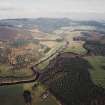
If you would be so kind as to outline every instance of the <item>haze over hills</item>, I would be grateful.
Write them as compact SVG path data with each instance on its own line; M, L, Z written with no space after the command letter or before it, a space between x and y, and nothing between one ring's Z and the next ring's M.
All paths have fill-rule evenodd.
M40 31L47 32L53 32L53 31L61 28L62 27L68 27L72 26L70 27L81 26L85 26L83 27L88 26L93 26L97 29L99 29L104 30L105 26L105 22L104 21L100 21L86 20L72 20L68 18L39 18L35 19L31 18L22 18L20 19L8 19L0 20L0 26L5 27L12 27L17 28L32 29L36 28L40 30Z
M0 27L0 40L8 41L9 40L15 40L19 39L23 40L21 39L28 40L32 39L32 36L30 32L28 31L23 30L14 28Z
M105 0L0 0L0 105L105 105Z

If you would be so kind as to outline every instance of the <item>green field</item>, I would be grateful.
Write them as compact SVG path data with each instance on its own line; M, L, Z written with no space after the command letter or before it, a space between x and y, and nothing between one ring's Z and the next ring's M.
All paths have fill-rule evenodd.
M42 85L41 84L37 87L33 89L32 88L34 84L35 83L27 83L29 84L14 85L10 86L6 86L0 87L0 105L25 105L24 99L22 95L25 89L26 90L30 90L32 94L32 105L50 105L48 104L53 105L59 105L59 103L56 99L52 94L49 94L49 95L46 99L42 100L40 96L41 96L42 93L46 91L46 88ZM25 68L18 70L9 70L9 66L8 65L0 64L0 76L18 76L16 77L20 76L18 77L23 76L21 77L26 76L32 75L32 71L27 68ZM55 53L55 51L59 49L61 46L62 48L63 43L58 43L56 47L52 48L47 54L46 52L46 55L37 62L39 62L45 59L50 56L51 56L51 54ZM42 68L46 67L49 61L49 58L47 61L42 63L42 64L37 67Z
M57 101L53 95L51 94L44 100L41 99L40 96L45 90L42 85L40 85L36 88L33 90L32 89L33 83L29 83L29 84L18 85L6 86L1 86L0 89L0 105L25 105L24 99L22 93L23 95L23 91L28 89L29 90L31 91L32 95L32 105L50 105L48 104L53 105L59 105Z
M105 89L105 57L101 56L89 56L85 57L80 59L81 60L76 61L77 57L76 59L73 59L68 62L64 65L66 69L70 72L68 76L68 73L64 75L64 72L63 74L64 76L60 79L57 82L57 78L53 84L55 85L53 85L51 84L54 90L55 89L60 95L60 97L65 91L66 96L72 96L72 94L68 95L68 91L64 89L66 89L65 85L62 84L66 84L67 87L69 83L70 85L70 81L73 77L73 82L71 81L72 85L73 83L72 90L71 87L72 86L68 87L69 91L71 89L75 94L75 98L77 95L73 89L76 88L78 88L76 89L78 93L81 91L82 94L82 91L84 95L85 91L85 87L84 87L84 91L79 83L77 76L78 74L82 75L81 83L84 82L84 84L81 84L84 86L85 82L85 77L82 73L83 72L85 74L84 72L85 68L87 72L89 69L89 71L91 78L91 79L97 86L104 87ZM0 89L0 105L25 105L24 99L22 95L24 91L24 90L28 90L31 92L32 96L32 105L60 105L59 101L50 93L46 99L42 99L41 96L46 90L48 87L45 86L40 83L35 87L33 89L33 85L36 83L29 83L27 84L16 85L8 86L1 86ZM64 52L73 52L79 54L86 54L87 51L83 47L84 42L80 41L73 41L73 37L80 33L81 32L71 32L66 36L67 42L68 40L70 44L68 46L65 50ZM0 63L0 76L12 76L10 75L17 76L28 76L32 74L32 71L28 69L14 70L15 71L9 70L8 71L8 66L2 64L2 66ZM45 62L42 63L37 66L40 70L43 70L49 63L49 61L53 59L56 55L55 53L54 56L51 57L50 56L54 53L59 49L63 47L64 43L63 42L59 42L56 47L52 48L50 51L45 54L45 56L38 60L40 61L36 62L38 63L42 61L45 60ZM61 74L59 77L57 73L55 76L60 78ZM80 86L80 90L77 89L79 88L77 87ZM48 57L50 57L48 60L46 60ZM65 97L62 96L64 99ZM69 101L69 97L68 100L66 101ZM74 62L71 61L74 60ZM64 64L63 62L62 66ZM90 67L91 65L92 67L92 68ZM82 72L81 72L81 68L82 70ZM59 89L62 88L62 90ZM81 96L83 95L81 94L80 94ZM87 66L90 65L89 67ZM87 83L86 85L88 86ZM68 63L68 65L66 64ZM70 71L71 69L71 73ZM49 74L48 76L50 76ZM56 85L57 83L57 87ZM76 65L78 66L75 66ZM51 75L52 77L52 74ZM87 89L88 91L88 88ZM72 97L71 98L72 100Z
M8 65L0 64L0 76L5 76L3 77L8 76L18 76L16 77L20 76L19 77L23 76L21 77L25 76L29 76L33 74L34 73L30 70L32 69L24 68L16 70L12 70L8 68L10 67Z
M85 54L87 52L86 49L83 48L83 44L86 42L82 41L74 41L73 38L77 36L81 36L81 32L79 31L72 31L74 32L69 32L65 38L69 43L68 47L65 49L65 52L71 52L79 54Z
M91 77L94 82L95 83L99 86L104 87L105 89L105 69L102 67L105 67L105 57L103 56L91 56L84 58L89 61L88 62L92 65L93 68L89 70L91 74Z
M23 90L22 85L14 85L12 86L1 86L0 89L0 105L25 105L22 94L23 92Z
M71 47L69 47L65 49L65 52L71 52L79 54L86 54L87 51L83 48L83 45L78 46L74 45Z
M45 54L45 56L42 58L37 63L42 61L45 60L44 62L40 63L37 67L42 70L48 65L50 60L53 59L57 55L56 52L59 52L59 50L61 50L65 43L65 42L61 42L57 44L55 47L53 47L49 52ZM52 56L52 54L55 54ZM47 60L45 60L46 58ZM50 57L50 58L49 57ZM48 59L47 58L48 58Z

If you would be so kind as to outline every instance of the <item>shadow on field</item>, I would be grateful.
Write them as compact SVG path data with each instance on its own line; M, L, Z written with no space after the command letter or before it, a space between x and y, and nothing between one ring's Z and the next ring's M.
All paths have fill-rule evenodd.
M7 85L5 86L0 86L0 105L25 105L24 99L22 95L23 91L24 91L22 85L8 85L10 86Z
M45 68L45 72L41 75L39 80L43 83L47 85L52 93L61 101L62 105L105 105L105 90L101 87L96 86L93 82L91 78L91 76L88 70L92 68L92 66L84 59L78 55L77 55L70 53L63 53L56 58L52 60L47 68Z
M105 66L100 67L105 70Z

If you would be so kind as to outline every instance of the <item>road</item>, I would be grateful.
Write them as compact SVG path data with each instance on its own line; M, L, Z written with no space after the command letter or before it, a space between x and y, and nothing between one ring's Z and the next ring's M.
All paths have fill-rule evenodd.
M56 51L54 52L50 55L41 60L35 64L33 65L31 65L30 69L32 70L33 74L34 75L22 77L10 76L5 76L7 77L0 76L0 86L7 85L20 84L24 83L28 83L36 81L39 77L40 73L37 71L39 71L36 67L40 64L46 61L51 58L51 57L56 56L60 53L66 48L69 43L69 41L68 43L65 39L63 43L65 43L61 46L57 48L59 49L54 50Z

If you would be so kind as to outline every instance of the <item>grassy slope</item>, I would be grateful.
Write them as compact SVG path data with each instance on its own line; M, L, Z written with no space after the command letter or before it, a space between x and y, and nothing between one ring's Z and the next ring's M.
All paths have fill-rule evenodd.
M105 66L105 57L101 56L91 56L84 58L87 59L90 64L92 65L93 69L91 70L90 71L92 79L97 85L105 88L105 70L101 67L104 66Z
M86 52L86 51L83 47L84 42L82 41L73 41L73 37L80 36L81 35L79 31L74 32L76 31L72 32L69 32L66 37L66 39L69 43L68 48L65 49L65 52L72 52L80 54L85 54Z
M101 56L91 56L84 58L89 61L88 62L92 65L93 69L91 70L90 71L92 79L98 86L101 86L105 88L105 70L101 67L104 66L105 66L105 57ZM77 31L78 32L70 32L70 35L67 35L66 39L67 37L67 39L70 43L68 47L65 51L66 52L72 52L80 54L85 54L86 52L86 51L83 47L84 42L78 41L74 41L72 40L74 36L77 36L81 33Z
M11 70L7 69L9 68L9 66L2 64L0 64L0 76L24 76L22 75L27 76L32 75L32 71L30 69L26 68L24 68L20 70Z
M37 62L39 62L47 58L57 51L58 49L62 48L62 47L64 44L64 42L59 42L47 53L46 53L45 57L44 57ZM53 59L55 56L55 55L51 57L49 57L51 58L42 63L37 66L39 69L43 69L49 64L49 60ZM55 41L54 40L54 42L55 42Z
M22 85L15 85L11 86L4 86L0 87L0 105L25 105L22 95L23 91Z
M55 98L51 93L46 100L42 100L40 97L40 96L45 90L42 85L38 85L40 86L34 90L32 90L33 82L31 85L31 83L29 84L16 85L10 86L6 86L0 87L0 105L25 105L24 100L22 95L23 91L28 89L29 90L31 91L33 98L33 105L50 105L48 104L53 105L59 105L59 104ZM3 65L0 65L0 75L3 76L15 75L14 74L17 76L30 75L32 73L31 70L23 70L23 73L22 70L14 71L9 71L7 66ZM50 52L49 51L47 55L49 56L57 49L62 45L58 43L55 45L58 47L54 47ZM48 60L47 63L45 61L44 64L40 65L42 67L48 64Z
M24 90L28 90L27 89L31 91L33 99L32 105L50 105L48 104L53 105L59 105L59 104L55 98L52 94L49 95L47 99L43 100L40 98L40 95L44 92L46 88L45 88L41 85L40 85L36 88L33 90L32 89L33 83L28 83L30 84L19 85L5 86L0 87L0 105L25 105L24 99L22 95Z
M32 91L33 97L33 105L59 105L55 98L50 94L48 98L47 99L42 101L39 96L41 96L39 95L45 91L46 90L42 87L44 86L39 87L34 90L31 90L32 84L28 84L24 85L20 85L12 86L4 87L0 87L0 105L23 105L25 104L23 100L22 94L24 89L28 89ZM92 79L96 84L100 86L105 87L105 71L101 66L105 65L105 57L98 56L95 56L91 57L86 57L85 59L89 61L89 62L93 67L92 71L91 69L90 71ZM82 47L82 43L80 42L76 42L71 41L71 40L73 36L71 36L76 34L78 33L73 33L71 34L73 35L69 35L67 38L71 45L66 49L67 52L71 52L82 53L82 54L86 52L86 50ZM44 62L43 64L38 67L41 68L45 67L48 63ZM72 44L70 43L72 42Z
M84 58L92 65L93 69L91 69L89 70L91 75L92 81L97 85L101 87L104 87L105 89L105 70L101 67L104 66L105 66L105 57L101 56L89 56ZM85 54L86 52L86 51L83 47L84 42L79 41L77 42L72 40L74 36L78 35L80 33L78 32L70 32L70 35L67 35L66 39L67 37L67 39L70 43L68 47L65 51L66 52L72 52L80 54ZM43 66L44 65L46 65L46 61L45 64L43 62Z

